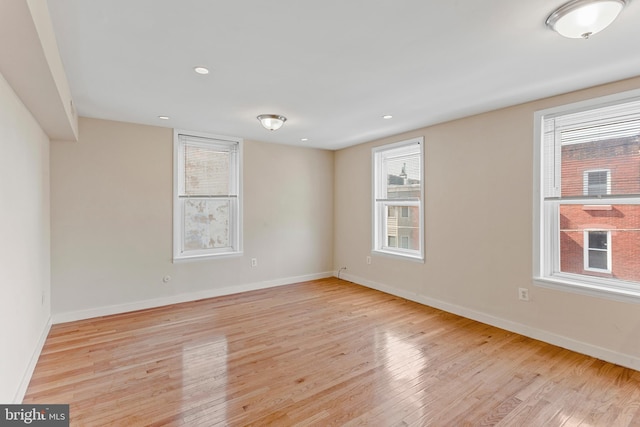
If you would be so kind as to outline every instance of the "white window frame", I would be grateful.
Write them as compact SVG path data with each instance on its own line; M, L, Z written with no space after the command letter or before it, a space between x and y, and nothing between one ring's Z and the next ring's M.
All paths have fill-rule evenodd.
M188 131L175 129L173 141L174 150L173 161L173 258L174 262L180 261L217 258L242 255L242 227L243 213L242 182L243 138L216 135L199 132ZM202 139L197 142L190 141L189 144L207 146L217 145L237 147L234 159L230 166L231 170L231 188L235 188L235 193L224 198L236 200L231 205L229 230L230 236L230 247L195 250L184 250L184 203L188 198L181 194L184 187L184 152L181 148L184 144L181 140L181 136L192 137Z
M397 257L409 260L424 262L424 140L423 136L372 148L372 225L372 253L387 256ZM385 154L404 147L417 146L419 151L420 165L420 195L418 199L413 198L399 199L388 199L381 193L386 184L387 174L384 165ZM417 207L419 212L418 226L419 243L419 250L414 250L401 248L398 235L396 239L397 248L388 246L385 224L387 223L388 206L410 206Z
M600 205L612 205L612 199L604 197L602 201L595 199L569 199L544 203L545 187L545 173L555 173L544 169L545 149L544 137L545 133L544 122L546 118L595 109L640 100L640 89L625 92L538 111L534 113L534 192L533 263L533 281L535 285L542 287L625 302L640 302L640 284L607 277L599 277L560 272L560 246L559 209L561 204ZM617 198L614 204L640 204L640 197ZM555 176L560 174L559 165L556 165ZM555 154L559 154L559 143L557 145ZM557 181L556 190L560 189ZM611 260L609 260L609 268L611 268ZM611 252L609 247L609 257Z
M589 177L591 173L606 172L607 176L606 177L606 195L611 194L611 171L608 169L592 169L590 170L585 170L583 173L583 194L588 195L590 186Z
M611 273L612 269L612 259L611 236L611 230L595 229L585 229L583 233L583 256L584 270L593 272L604 273ZM607 252L607 269L602 269L589 266L589 255L590 251ZM607 245L606 249L591 248L589 245L590 241L590 232L607 232Z

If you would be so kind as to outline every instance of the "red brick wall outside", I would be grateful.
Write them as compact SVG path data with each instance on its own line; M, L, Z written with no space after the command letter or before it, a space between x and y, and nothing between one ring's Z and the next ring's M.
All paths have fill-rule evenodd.
M611 194L640 194L640 142L638 137L633 137L613 141L609 140L562 146L562 167L561 174L562 196L580 196L584 194L584 171L606 169L610 170L611 184Z
M612 205L609 211L591 210L582 205L561 205L560 210L560 235L561 271L565 272L615 278L623 280L640 282L640 269L638 263L640 259L640 205ZM594 272L584 270L584 229L611 230L611 274Z
M640 269L638 261L640 257L640 205L611 205L609 210L590 209L588 205L560 205L560 271L594 276L611 277L623 280L640 282ZM640 194L640 137L633 137L616 140L602 141L562 146L562 196L582 196L584 192L584 171L605 169L610 171L611 194ZM584 230L611 230L611 274L584 270Z

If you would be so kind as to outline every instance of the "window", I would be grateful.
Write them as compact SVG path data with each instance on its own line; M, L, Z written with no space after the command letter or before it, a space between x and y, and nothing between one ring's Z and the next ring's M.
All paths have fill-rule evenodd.
M241 191L240 174L242 139L174 131L174 259L185 259L237 254L241 252Z
M423 137L374 148L373 153L373 185L374 191L373 214L373 251L386 254L402 256L407 258L424 260L423 217Z
M539 285L617 299L640 301L640 90L623 94L547 110L536 113L536 184L537 182L534 274Z
M610 231L590 231L584 230L584 269L599 272L603 272L608 273L610 270L611 259L610 242Z
M591 196L596 196L610 194L610 171L606 170L593 170L589 171L584 171L584 195Z

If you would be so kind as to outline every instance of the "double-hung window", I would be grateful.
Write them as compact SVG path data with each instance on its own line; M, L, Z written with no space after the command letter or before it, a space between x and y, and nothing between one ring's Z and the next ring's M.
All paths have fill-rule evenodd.
M536 142L536 212L534 273L539 285L617 299L640 301L640 90L538 112L535 116Z
M242 139L208 135L190 132L174 131L174 260L237 254L241 253L241 161Z
M424 260L423 211L423 137L373 148L373 251L376 252L420 260Z
M610 244L611 236L611 231L593 230L584 230L584 269L589 271L609 273L610 272L611 258Z

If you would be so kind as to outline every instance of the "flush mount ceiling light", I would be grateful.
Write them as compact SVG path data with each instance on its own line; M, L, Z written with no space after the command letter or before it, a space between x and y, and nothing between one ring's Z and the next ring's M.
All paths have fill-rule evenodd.
M264 114L257 116L257 118L265 129L272 131L279 129L284 123L288 119L285 117L280 115L270 114Z
M204 75L208 74L209 72L210 71L206 68L201 66L196 66L198 67L194 67L194 71L199 74Z
M615 20L626 4L628 0L572 0L555 10L546 20L546 25L563 36L570 38L582 38L587 39L592 35L601 31L611 24Z

